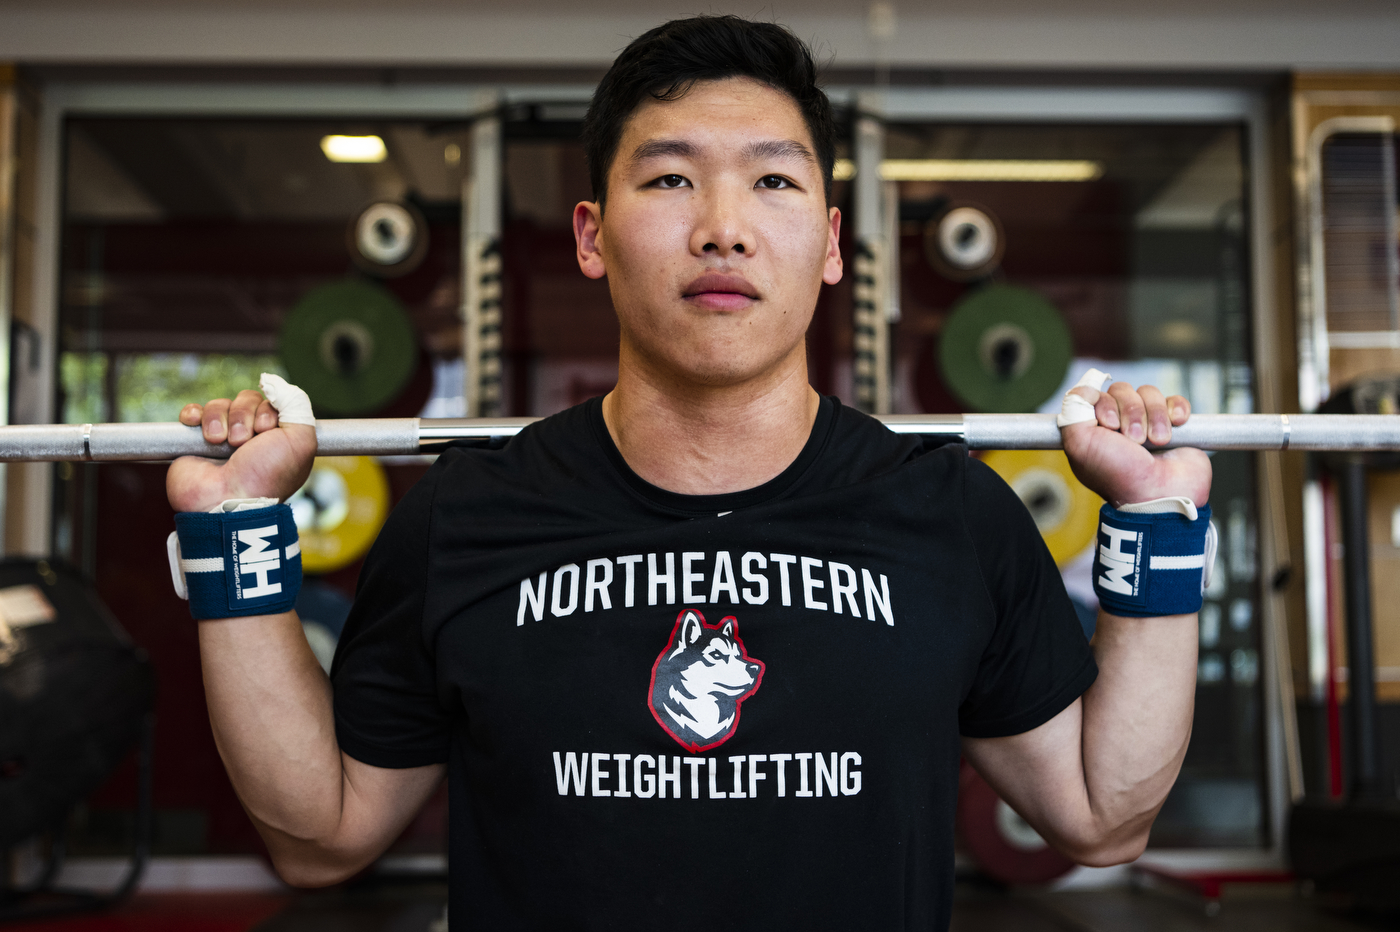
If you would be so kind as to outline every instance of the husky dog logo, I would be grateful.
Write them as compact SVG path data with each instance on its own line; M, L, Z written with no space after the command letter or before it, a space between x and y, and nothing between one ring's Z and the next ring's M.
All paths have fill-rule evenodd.
M763 663L749 656L737 634L737 619L727 616L717 625L708 625L698 611L686 609L679 613L668 644L658 657L653 667L648 704L657 722L679 743L693 753L714 748L729 739L737 728L741 703L759 688L765 667Z

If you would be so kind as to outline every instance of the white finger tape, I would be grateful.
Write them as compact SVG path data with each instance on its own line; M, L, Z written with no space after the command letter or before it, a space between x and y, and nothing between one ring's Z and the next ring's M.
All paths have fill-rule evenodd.
M278 412L280 424L300 424L314 427L316 422L309 397L305 391L275 374L262 372L260 379L260 388L266 398Z
M1062 428L1074 424L1096 420L1094 405L1079 395L1073 393L1072 389L1063 397L1061 413L1057 416L1057 426ZM1095 368L1090 368L1072 388L1087 387L1101 392L1103 387L1112 376Z

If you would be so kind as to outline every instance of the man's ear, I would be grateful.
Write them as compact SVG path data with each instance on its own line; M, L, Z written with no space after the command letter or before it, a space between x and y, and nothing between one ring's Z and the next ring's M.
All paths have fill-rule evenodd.
M839 244L841 221L841 214L840 209L832 206L829 210L828 227L828 252L825 261L822 280L829 285L836 285L843 276L843 261L841 256Z
M606 276L605 264L601 251L601 205L597 202L584 202L577 203L573 215L573 226L576 242L578 263L583 273L589 278L600 279Z

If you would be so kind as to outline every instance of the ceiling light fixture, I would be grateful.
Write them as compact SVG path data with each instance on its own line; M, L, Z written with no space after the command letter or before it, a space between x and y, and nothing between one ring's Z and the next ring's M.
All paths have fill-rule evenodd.
M351 136L347 135L327 135L320 140L321 149L329 161L340 163L376 163L384 161L388 155L383 139L376 135Z
M1081 182L1095 180L1103 175L1104 167L1102 162L1086 160L900 159L887 159L881 162L881 178L890 181L966 181ZM850 180L857 174L854 162L848 159L837 159L833 174L835 180Z

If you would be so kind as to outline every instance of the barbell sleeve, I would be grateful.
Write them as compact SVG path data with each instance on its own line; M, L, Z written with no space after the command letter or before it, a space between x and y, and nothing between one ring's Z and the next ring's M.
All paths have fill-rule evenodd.
M1174 429L1172 441L1164 448L1193 447L1208 450L1258 450L1371 451L1400 450L1400 415L1226 414L1193 416L1186 425ZM163 422L0 426L0 462L72 461L76 462L167 461L186 455L227 458L232 451L227 444L206 444L198 427ZM410 455L436 452L454 441L488 441L513 436L537 418L465 418L459 419L369 418L365 419L324 419L317 421L318 451L321 455ZM1061 437L1053 414L961 414L953 415L891 415L879 417L893 432L963 443L976 450L1012 450L1061 449Z

